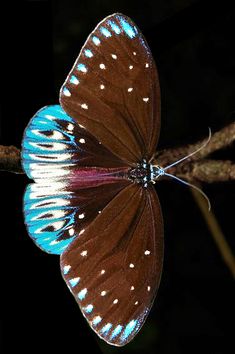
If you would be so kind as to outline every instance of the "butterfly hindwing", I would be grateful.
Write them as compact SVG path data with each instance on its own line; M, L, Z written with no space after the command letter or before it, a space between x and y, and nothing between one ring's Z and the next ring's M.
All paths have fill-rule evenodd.
M43 179L36 183L30 184L27 188L24 195L24 209L25 221L29 235L33 240L43 251L54 254L60 254L65 250L72 240L82 234L91 221L93 221L102 211L108 202L123 188L129 183L125 181L119 181L116 183L78 189L69 185L67 181L49 181Z
M133 164L144 159L149 160L155 152L160 123L160 91L156 67L148 45L140 31L128 17L120 14L115 14L103 19L88 38L62 88L60 95L60 102L65 111L79 121L100 141L112 152L128 164Z
M61 256L61 270L66 282L79 305L83 314L95 332L108 343L119 346L127 344L136 334L143 324L149 312L157 290L161 273L163 257L163 226L159 202L153 187L143 189L139 185L133 184L121 190L104 209L102 213L94 220L79 238L75 239Z

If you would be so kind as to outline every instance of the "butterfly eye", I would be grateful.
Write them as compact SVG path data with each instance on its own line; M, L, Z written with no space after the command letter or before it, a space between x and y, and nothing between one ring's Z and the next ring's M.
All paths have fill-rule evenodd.
M111 345L122 346L130 342L140 330L148 315L156 295L161 275L163 254L163 225L160 204L152 184L156 171L161 172L149 162L155 152L160 128L160 92L157 71L151 52L145 39L132 20L118 12L102 20L88 38L60 91L60 104L43 108L35 114L26 128L22 144L22 162L25 172L34 182L27 187L24 197L24 208L25 222L30 236L37 246L46 252L60 255L61 273L67 285L84 316L97 335Z

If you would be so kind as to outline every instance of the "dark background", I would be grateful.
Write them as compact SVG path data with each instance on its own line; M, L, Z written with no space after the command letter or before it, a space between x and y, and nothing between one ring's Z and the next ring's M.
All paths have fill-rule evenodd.
M143 32L149 44L158 67L162 94L162 125L159 148L173 147L192 142L207 135L209 125L214 132L234 120L235 100L235 5L227 1L166 0L146 1L103 0L91 1L87 0L71 1L60 0L53 3L49 1L21 1L2 12L1 47L1 101L0 144L20 146L23 131L32 115L44 105L58 103L58 91L86 38L100 20L111 13L119 11L131 17ZM26 176L0 172L1 212L1 309L2 327L0 352L9 353L15 348L22 353L33 353L35 349L55 353L64 349L68 353L82 353L89 350L93 353L148 353L169 354L200 353L225 354L235 351L231 346L234 335L234 282L217 249L188 188L173 181L159 183L157 190L161 201L165 224L165 255L163 275L157 299L146 323L136 339L129 345L119 350L103 343L92 333L61 277L58 257L45 254L36 247L27 235L22 217L22 196L28 180ZM213 210L231 247L235 251L234 228L234 212L235 192L233 183L204 185L204 190L210 198ZM217 158L233 158L232 148L213 155Z

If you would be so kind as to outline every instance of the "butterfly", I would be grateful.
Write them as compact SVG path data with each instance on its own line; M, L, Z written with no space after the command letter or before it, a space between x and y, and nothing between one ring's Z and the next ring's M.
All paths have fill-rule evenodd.
M115 13L101 21L87 39L60 92L60 104L47 106L38 111L25 129L22 145L22 165L29 178L35 181L27 187L24 196L24 210L25 222L29 235L38 247L48 253L60 255L61 274L90 326L98 336L111 345L122 346L130 342L140 330L149 313L158 289L162 270L163 256L163 222L160 204L153 183L160 174L159 169L151 163L156 149L160 127L160 89L156 66L147 42L140 31L131 19L119 13Z

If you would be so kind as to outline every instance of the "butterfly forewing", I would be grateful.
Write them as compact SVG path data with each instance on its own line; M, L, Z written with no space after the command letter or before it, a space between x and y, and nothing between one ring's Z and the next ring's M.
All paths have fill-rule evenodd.
M160 94L158 78L155 64L149 48L142 34L133 22L126 16L119 14L115 14L103 19L88 38L79 55L61 90L60 97L61 104L67 113L80 122L100 141L112 152L128 164L133 164L144 159L149 160L155 151L160 125Z
M100 215L89 225L80 238L75 239L61 256L61 269L66 282L90 325L101 338L110 343L119 346L127 344L136 334L143 324L150 309L156 293L161 275L163 252L163 227L159 203L153 187L143 189L139 185L133 184L123 190L105 207Z
M71 171L84 167L119 167L124 165L124 163L103 146L96 138L87 131L78 119L74 120L73 118L66 114L60 105L54 105L52 106L47 106L38 111L31 120L25 130L22 145L22 163L25 171L29 178L36 180L41 178L48 179L59 178L63 179L67 178L71 178Z
M107 203L125 186L130 182L110 175L110 170L106 166L118 175L118 172L127 169L119 166L124 164L104 147L80 125L67 115L59 105L44 107L33 117L25 131L22 147L22 159L24 168L29 177L35 179L36 183L29 185L26 190L24 197L24 206L25 220L29 234L41 249L49 253L60 254L74 238L78 236L86 227L102 210Z

